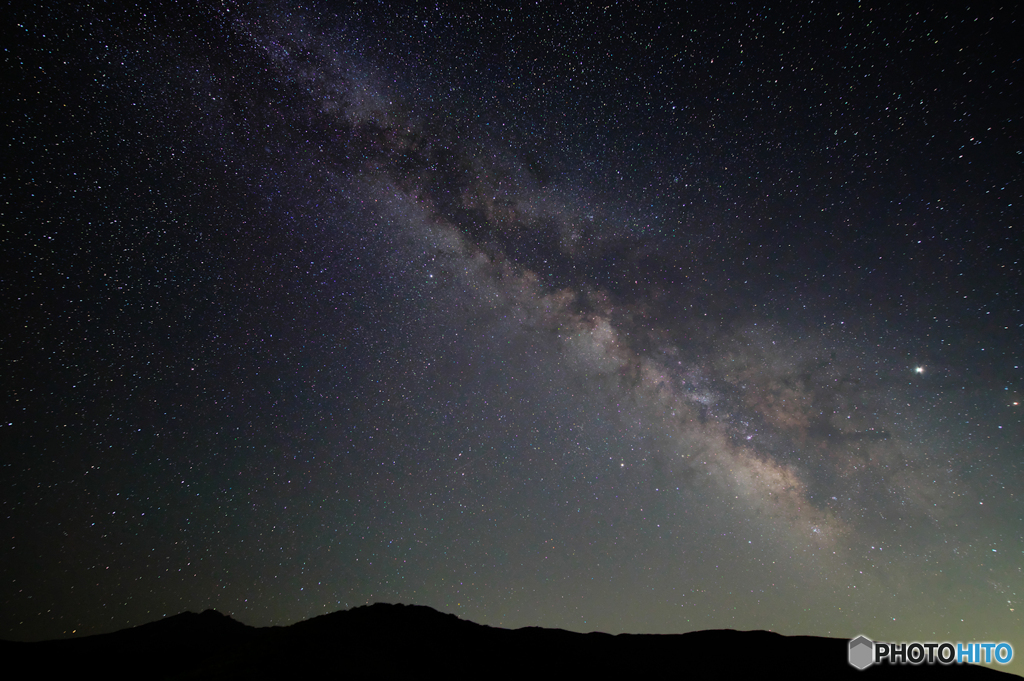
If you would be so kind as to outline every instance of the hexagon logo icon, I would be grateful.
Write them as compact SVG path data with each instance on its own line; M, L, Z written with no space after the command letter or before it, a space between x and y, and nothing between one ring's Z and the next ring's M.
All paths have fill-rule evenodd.
M873 663L873 649L874 645L872 641L861 635L850 641L848 651L848 658L850 665L862 671Z

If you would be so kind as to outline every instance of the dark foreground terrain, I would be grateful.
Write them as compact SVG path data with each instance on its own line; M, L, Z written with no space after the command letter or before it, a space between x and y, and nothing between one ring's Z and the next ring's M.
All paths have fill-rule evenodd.
M82 638L34 643L0 642L6 670L23 670L18 677L49 678L223 679L286 678L392 677L403 674L487 678L528 675L581 677L585 674L627 674L634 679L652 673L670 674L672 678L700 678L706 674L780 674L792 678L1020 678L988 668L967 665L873 666L862 672L847 665L847 640L804 636L790 637L763 631L707 631L676 635L582 634L553 629L529 628L510 630L480 625L421 606L376 604L322 616L286 627L251 628L213 610L201 614L185 613L135 628Z

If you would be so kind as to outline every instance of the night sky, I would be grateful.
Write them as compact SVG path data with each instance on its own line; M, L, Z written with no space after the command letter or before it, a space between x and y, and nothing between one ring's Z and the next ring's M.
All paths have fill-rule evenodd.
M279 625L375 601L423 604L492 626L658 633L727 628L900 641L1009 641L1024 661L1024 287L1024 93L1021 24L1013 8L940 10L929 4L810 3L781 9L738 3L701 3L688 10L631 3L569 7L547 2L471 11L447 4L143 4L88 2L5 10L3 117L7 141L3 179L0 477L0 638L34 640L112 631L188 610L217 609L253 626Z

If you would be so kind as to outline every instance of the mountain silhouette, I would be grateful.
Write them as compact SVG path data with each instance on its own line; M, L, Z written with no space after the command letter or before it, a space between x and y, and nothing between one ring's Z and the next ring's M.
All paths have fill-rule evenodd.
M861 672L847 664L847 639L784 635L763 631L717 630L668 635L580 633L534 627L512 630L481 625L423 606L376 604L321 616L285 627L253 628L210 609L200 614L188 612L137 627L107 634L35 643L0 641L0 651L9 668L37 678L229 679L323 679L355 675L387 678L413 673L462 678L498 678L528 674L547 676L673 674L673 678L702 677L710 674L751 675L779 674L826 678L941 678L974 679L1019 678L994 669L973 665L874 665Z

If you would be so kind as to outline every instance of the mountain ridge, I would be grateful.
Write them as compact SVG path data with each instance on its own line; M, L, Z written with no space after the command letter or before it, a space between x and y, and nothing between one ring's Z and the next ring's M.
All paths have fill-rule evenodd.
M332 676L353 672L387 675L432 670L451 676L499 676L543 671L576 674L596 672L649 673L765 673L774 668L784 672L845 678L873 677L986 679L1018 677L978 665L874 665L861 672L847 664L847 640L809 636L789 636L767 631L709 630L679 634L632 634L582 633L538 627L508 629L480 624L426 606L378 603L325 614L282 627L251 627L217 611L187 612L120 631L68 639L30 643L0 641L0 651L11 664L29 666L50 678L77 677L90 670L113 678L195 679L273 678L303 676Z

